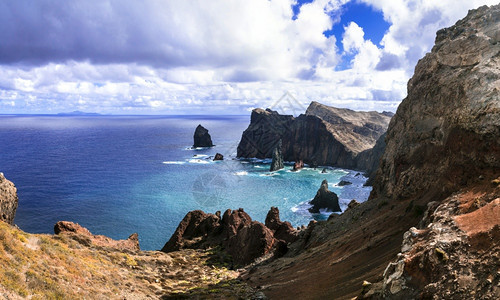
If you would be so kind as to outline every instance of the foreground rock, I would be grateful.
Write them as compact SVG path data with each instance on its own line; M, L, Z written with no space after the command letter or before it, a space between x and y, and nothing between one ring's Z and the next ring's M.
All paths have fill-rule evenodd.
M18 201L17 190L14 184L10 181L5 178L3 173L0 173L0 220L8 223L13 225L13 223L18 205Z
M295 231L288 222L281 222L279 219L279 211L271 209L273 212L269 218L272 228L268 228L263 224L254 220L242 209L237 210L227 210L221 218L219 212L215 214L211 214L198 210L189 212L184 218L168 242L164 246L161 251L168 252L189 248L196 249L203 249L220 246L230 255L235 263L241 265L245 265L254 261L254 260L271 252L278 243L278 239L287 242L293 242L296 235Z
M328 183L326 179L321 183L321 186L313 200L309 203L313 206L309 208L309 212L314 213L319 213L321 208L331 212L340 212L341 210L339 204L339 200L337 195L333 192L328 190Z
M313 167L319 165L328 165L353 169L358 168L357 156L362 152L371 149L375 144L377 140L386 130L391 118L388 114L373 112L356 112L351 110L329 107L316 102L312 102L305 113L296 118L292 116L281 115L272 110L254 109L251 116L251 123L244 133L238 147L237 156L245 158L271 158L274 148L274 142L281 139L283 143L282 148L284 161L294 161L298 158ZM360 162L360 166L365 167L374 165ZM368 159L371 155L365 154L362 159ZM381 155L380 151L375 153Z
M193 146L194 148L201 147L210 147L214 146L212 142L210 134L209 134L207 129L205 128L200 124L197 127L194 134L194 142Z
M140 249L138 237L138 233L134 233L125 240L115 240L103 235L94 235L87 229L76 223L65 221L58 221L54 226L54 233L58 235L66 235L86 246L95 246L114 249L118 250L139 251Z
M271 208L266 217L265 222L265 226L270 229L273 233L276 239L285 241L286 243L290 243L295 242L298 238L298 232L291 226L290 222L286 221L280 221L279 209L276 207L271 207Z
M284 168L283 157L281 147L282 149L282 141L280 138L277 145L273 151L272 156L272 160L270 168L270 171L276 171Z
M417 298L430 299L437 294L450 299L500 299L500 294L498 270L495 266L500 260L500 186L490 188L484 185L470 190L457 193L440 202L430 202L424 217L417 228L413 227L404 233L401 249L401 253L395 261L388 264L383 274L384 278L383 282L362 293L361 298L377 297L405 299Z

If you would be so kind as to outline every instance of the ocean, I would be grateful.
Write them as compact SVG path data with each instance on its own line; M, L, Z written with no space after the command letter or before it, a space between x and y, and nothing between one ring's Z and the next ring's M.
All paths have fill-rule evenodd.
M291 172L292 164L287 163L284 170L269 173L270 160L240 160L235 157L238 143L250 120L250 116L61 116L39 115L0 115L0 170L18 188L19 204L15 222L22 230L32 233L53 233L53 225L60 220L77 222L95 234L102 234L117 239L124 239L134 232L138 232L141 250L160 250L187 212L198 209L214 213L219 210L243 208L254 219L263 223L270 206L278 206L282 220L290 221L293 226L307 225L312 219L327 219L328 211L314 216L307 211L309 201L314 197L323 179L327 179L331 190L339 195L341 207L344 211L350 200L366 201L372 188L362 186L367 179L356 171L331 168L324 175L321 168L305 168L298 172ZM199 123L208 129L215 146L211 148L192 149L194 130ZM218 152L224 155L224 160L213 162L211 158ZM335 185L341 180L348 180L354 184L342 187Z

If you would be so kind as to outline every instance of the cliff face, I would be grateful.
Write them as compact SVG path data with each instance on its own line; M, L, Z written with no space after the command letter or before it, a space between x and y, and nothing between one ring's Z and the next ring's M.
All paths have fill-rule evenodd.
M270 110L256 109L252 111L251 122L243 134L238 149L237 156L245 158L270 158L273 150L281 138L283 143L282 148L284 159L288 161L295 161L302 160L306 163L314 165L329 165L347 168L358 168L357 154L372 148L377 140L386 130L390 119L390 115L376 112L357 112L346 109L340 109L323 105L316 102L312 102L305 113L296 118L292 116L280 115L276 112ZM367 166L366 162L358 165Z
M18 204L17 190L15 186L12 182L8 180L4 177L3 173L0 173L0 220L8 223L13 224L14 219Z
M489 10L483 7L470 13L467 17L449 28L438 31L435 46L416 66L414 76L408 83L408 97L403 100L389 126L387 134L387 144L374 187L376 195L389 198L402 199L424 194L429 198L435 197L442 198L461 187L478 180L478 176L500 170L500 66L500 42L498 7Z
M498 275L500 218L499 203L500 193L500 60L500 5L470 11L468 16L451 27L438 31L433 51L421 59L415 69L415 74L408 84L408 97L404 99L390 123L386 139L387 145L380 163L369 200L325 222L310 224L305 235L291 246L286 258L280 259L247 274L244 279L256 286L265 285L264 292L271 298L276 298L297 286L302 286L293 297L349 299L356 296L362 298L417 299L445 298L456 299L495 299L500 297L500 279ZM272 278L264 278L266 274L273 274ZM292 274L305 274L298 278ZM363 284L364 279L373 283Z

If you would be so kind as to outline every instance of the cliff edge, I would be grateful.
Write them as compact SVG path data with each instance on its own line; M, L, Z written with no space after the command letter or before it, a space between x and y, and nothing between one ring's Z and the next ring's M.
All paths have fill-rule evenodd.
M3 173L0 173L0 220L10 224L14 224L13 223L18 205L18 201L17 190L14 184L10 181L6 179Z

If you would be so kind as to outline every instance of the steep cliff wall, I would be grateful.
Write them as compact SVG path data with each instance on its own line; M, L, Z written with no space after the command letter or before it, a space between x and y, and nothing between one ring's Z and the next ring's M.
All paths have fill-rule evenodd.
M442 199L457 189L477 180L480 175L485 176L500 169L500 43L498 7L490 10L484 7L470 13L466 18L458 22L454 26L438 31L434 48L416 66L414 75L408 83L408 96L400 105L389 126L387 134L387 144L374 186L375 195L395 199L403 199L417 196L430 198L435 197Z

